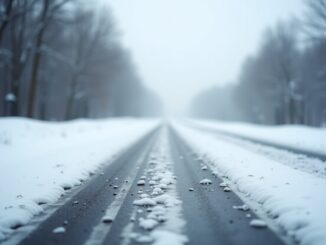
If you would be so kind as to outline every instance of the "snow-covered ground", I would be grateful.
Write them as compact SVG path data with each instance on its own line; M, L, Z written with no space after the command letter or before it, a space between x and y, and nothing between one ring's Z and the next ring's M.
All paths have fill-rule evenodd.
M0 241L13 231L11 227L26 223L36 214L40 213L43 209L40 204L55 202L63 194L65 190L77 185L89 177L92 173L115 157L124 150L133 144L157 125L158 121L148 120L120 119L112 120L78 120L66 123L46 123L33 120L17 118L0 119Z
M206 133L175 123L174 127L180 135L208 165L222 177L224 181L228 182L234 191L238 192L242 197L264 213L270 220L271 224L275 224L286 232L287 236L292 238L302 244L326 244L326 220L325 209L326 197L325 193L326 187L326 179L317 176L313 174L296 169L294 165L286 165L275 160L263 154L259 154L234 143L218 139L214 134ZM257 127L257 131L255 131L253 126L242 126L243 131L249 134L249 127L251 135L266 137L262 134L266 133L268 139L282 140L286 143L295 143L302 139L302 144L306 147L314 146L313 149L326 150L319 147L326 139L320 139L321 135L325 134L323 131L297 127L283 127L275 130L270 128ZM227 128L231 129L237 127L240 133L241 125L234 125L229 127L225 124L220 124L220 129L224 126L223 130ZM297 135L298 131L306 132L305 136ZM280 139L273 135L273 132L279 135ZM309 160L305 163L309 166ZM284 131L284 136L280 133Z
M309 151L317 153L326 154L326 129L320 128L316 128L305 126L294 125L288 126L262 126L253 124L243 123L227 123L219 121L201 120L192 120L188 122L198 126L203 126L210 129L214 129L254 139L276 144L280 144L285 146L289 146L295 148Z

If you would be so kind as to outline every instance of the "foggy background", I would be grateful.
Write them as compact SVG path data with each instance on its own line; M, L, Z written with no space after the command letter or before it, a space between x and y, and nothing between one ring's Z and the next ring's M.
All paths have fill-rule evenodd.
M162 98L166 107L167 115L180 115L184 114L191 100L199 91L211 86L236 82L240 67L246 56L255 52L261 40L261 34L268 26L272 26L279 20L287 20L301 15L304 8L304 1L298 0L280 0L270 1L248 0L244 1L228 0L206 0L202 1L194 0L111 0L102 2L107 2L111 5L117 20L117 24L123 33L122 41L132 52L145 84L157 92Z
M0 93L1 98L0 111L1 116L24 116L47 120L67 120L80 117L93 118L131 116L141 117L184 116L224 120L236 120L266 124L302 124L322 126L326 121L326 0L305 0L269 1L249 0L244 2L216 0L197 1L193 0L100 0L96 1L74 0L5 0L0 3Z

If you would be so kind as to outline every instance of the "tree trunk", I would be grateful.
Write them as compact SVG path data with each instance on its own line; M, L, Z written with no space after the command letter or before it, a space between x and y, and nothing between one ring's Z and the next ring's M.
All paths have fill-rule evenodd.
M36 38L35 52L34 55L32 67L31 78L29 93L28 98L27 117L28 117L32 118L34 113L35 98L37 93L38 81L38 73L41 60L41 56L40 49L43 43L43 39L45 31L45 19L46 21L49 5L49 1L51 0L44 0L44 5L40 21L41 27Z
M6 16L3 22L1 23L0 28L0 42L1 42L3 35L4 32L9 22L9 17L11 13L12 8L14 0L8 0L7 5L5 8L5 16Z
M78 77L77 75L73 75L73 78L71 80L71 87L69 92L67 106L64 119L67 120L72 119L73 109L74 104L75 96L76 91L78 82Z

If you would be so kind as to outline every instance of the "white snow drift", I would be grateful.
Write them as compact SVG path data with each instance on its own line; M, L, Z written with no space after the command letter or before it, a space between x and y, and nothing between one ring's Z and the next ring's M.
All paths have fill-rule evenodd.
M246 137L271 143L279 144L292 147L299 149L306 150L317 153L326 154L326 129L315 128L311 127L298 125L284 126L263 126L245 123L227 123L218 121L200 120L193 120L188 121L194 125L205 127L210 129L214 129L235 134Z
M173 124L181 136L212 169L217 172L236 187L238 192L243 194L243 197L249 198L253 203L270 217L272 222L274 222L285 230L288 236L303 244L326 244L326 220L325 209L326 197L325 193L326 187L326 179L317 177L313 175L275 161L261 154L254 153L238 145L225 141L220 140L212 134L204 133L198 131L178 124ZM253 226L264 226L261 222L253 221L249 224ZM309 160L305 163L309 166Z
M0 241L13 231L10 227L26 224L35 214L39 213L44 209L38 204L55 202L65 190L79 184L100 167L104 165L122 151L130 146L156 126L158 122L152 121L127 119L113 120L79 120L66 123L48 123L26 119L11 118L0 120L0 155L1 159L0 168Z

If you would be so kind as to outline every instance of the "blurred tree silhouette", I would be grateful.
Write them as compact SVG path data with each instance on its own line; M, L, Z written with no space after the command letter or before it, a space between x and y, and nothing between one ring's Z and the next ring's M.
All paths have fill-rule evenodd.
M144 87L131 60L131 55L120 43L120 37L115 25L110 9L102 5L100 10L93 2L78 0L5 0L0 3L0 87L2 102L0 106L0 115L13 116L25 116L50 120L61 120L82 117L131 116L155 116L161 114L162 108L159 99Z
M280 22L273 28L267 29L263 34L263 40L256 54L246 59L243 65L236 84L228 87L212 89L203 92L193 100L190 110L190 115L200 117L227 120L240 120L258 123L271 124L304 124L318 126L326 124L326 0L307 0L307 14L302 22L293 20L286 22ZM305 36L306 41L303 46L299 36Z

